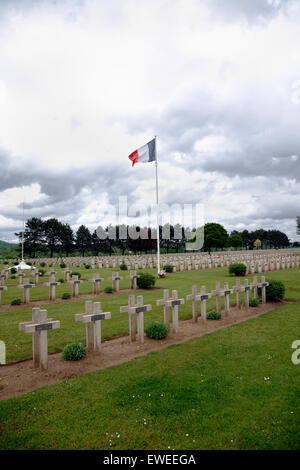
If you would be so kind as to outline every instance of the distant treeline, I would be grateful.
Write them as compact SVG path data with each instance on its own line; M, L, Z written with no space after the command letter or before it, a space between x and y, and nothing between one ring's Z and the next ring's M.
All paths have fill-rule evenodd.
M111 226L102 228L103 232L115 233L116 238L100 239L95 231L91 232L85 225L81 225L77 231L73 231L69 224L61 222L55 218L44 220L40 218L31 218L25 223L24 242L24 249L26 257L59 256L111 255L115 253L121 254L136 253L134 254L156 252L156 240L151 237L151 227L128 227L126 232L130 233L133 228L142 235L135 239L131 237L120 239L119 235L124 226ZM246 230L240 232L234 231L229 235L222 225L215 223L209 223L204 226L204 245L201 251L211 251L218 249L234 248L255 249L254 243L259 239L261 243L261 248L282 248L290 246L290 242L286 234L277 230L265 230L261 229L250 232ZM167 253L184 251L186 242L185 231L181 229L180 224L172 225L166 224L160 227L160 241L161 251ZM15 235L21 240L21 233L16 233ZM165 239L165 234L169 232L169 239Z

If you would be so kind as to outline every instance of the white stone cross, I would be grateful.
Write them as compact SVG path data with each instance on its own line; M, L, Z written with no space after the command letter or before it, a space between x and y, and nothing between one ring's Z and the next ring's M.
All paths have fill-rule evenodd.
M68 282L71 284L72 284L72 295L73 297L77 297L79 294L79 284L84 282L78 279L78 275L72 275L72 279Z
M164 306L164 323L169 329L170 325L170 307L166 305L166 301L167 303L170 299L169 295L169 291L168 289L164 289L164 294L163 299L160 299L156 300L156 305L159 306Z
M30 301L30 289L36 286L35 285L30 283L29 284L29 279L25 278L27 279L24 279L24 284L18 286L19 288L23 288L24 289L23 294L23 299L24 303L29 303Z
M238 309L241 309L241 292L243 292L245 291L244 286L243 287L240 283L240 279L238 279L236 280L236 284L237 285L233 286L233 292L236 292L236 305Z
M75 314L75 321L83 321L86 326L86 346L88 352L99 352L101 348L101 321L111 319L111 312L102 312L101 307L101 303L99 302L85 301L85 313L81 314Z
M262 298L262 303L266 303L266 288L269 284L269 283L265 281L265 277L263 275L261 278L261 282L256 286L261 288Z
M137 278L141 276L136 274L136 270L132 270L134 271L131 271L129 276L126 277L130 279L130 288L133 289L137 289Z
M32 334L33 362L35 368L39 367L44 370L48 369L48 339L47 334L49 330L60 328L60 321L52 321L52 319L47 317L47 310L42 310L39 308L32 308L32 321L27 322L23 322L19 324L19 330L28 333Z
M6 279L6 275L5 274L1 274L0 277L0 286L4 286L4 282Z
M245 279L244 284L244 293L245 291L244 297L246 311L247 310L249 309L249 293L251 289L251 286L249 286L248 281L248 279Z
M206 293L206 289L205 286L201 286L200 293L198 299L199 300L201 301L201 318L203 323L206 323L206 301L213 295L210 293Z
M181 305L185 303L184 298L178 299L178 294L177 290L173 290L172 293L172 298L169 299L171 300L166 301L165 305L172 308L172 324L173 330L174 332L178 332L179 327L178 318L178 305Z
M150 304L144 305L143 302L143 296L137 296L137 301L136 305L128 308L128 313L132 315L132 314L136 314L137 316L137 331L138 337L141 343L144 343L144 312L152 310L152 306Z
M2 292L5 290L7 290L7 286L2 286L4 285L0 286L0 304L1 306L2 298Z
M56 286L59 285L60 285L60 283L55 281L55 277L54 275L50 275L49 280L49 282L43 284L46 286L49 286L49 299L50 301L54 301L56 297Z
M223 291L220 287L220 282L216 282L216 289L211 291L211 294L216 296L216 308L217 312L220 312L221 310L221 296L224 296L224 289Z
M197 287L198 286L194 285L192 287L192 294L190 294L186 296L186 300L192 300L192 317L194 322L198 322L198 304L200 293L197 292Z
M4 342L0 340L0 364L2 365L6 364L6 346Z
M250 285L253 290L253 296L256 300L257 298L257 291L258 285L257 276L254 276L253 279L252 283Z
M94 294L100 295L100 284L103 280L104 282L104 278L102 278L97 274L93 274L93 278L88 281L93 283L93 290Z
M112 280L112 286L114 291L117 292L119 291L119 281L124 278L120 276L119 276L118 272L112 272L112 277L107 280Z
M225 314L226 316L230 315L230 294L234 293L233 292L233 289L229 289L228 284L229 283L224 283L225 308Z
M128 305L126 306L121 306L120 309L120 313L124 313L128 312L129 314L129 333L130 339L132 342L136 341L136 330L135 317L135 313L133 313L133 314L129 312L129 308L136 306L135 301L135 296L133 295L129 295L128 298Z
M69 282L70 278L71 271L70 269L66 269L63 271L65 275L65 282Z

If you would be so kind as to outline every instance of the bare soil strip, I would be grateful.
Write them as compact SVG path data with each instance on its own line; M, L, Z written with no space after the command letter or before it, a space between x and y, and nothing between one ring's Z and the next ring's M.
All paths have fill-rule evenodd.
M106 368L110 366L127 362L137 357L145 355L152 351L157 351L174 344L179 344L214 331L239 323L246 321L251 318L257 317L267 312L286 304L293 303L289 301L283 301L279 303L272 302L247 310L243 309L231 308L231 315L227 317L222 316L221 320L207 320L207 324L203 326L200 316L198 323L194 323L192 319L180 321L178 334L171 332L165 340L153 340L145 337L145 343L141 344L137 342L130 343L129 336L123 336L103 342L101 353L87 355L82 361L64 361L61 352L49 355L47 372L33 368L32 360L26 360L15 363L0 366L0 400L16 397L38 388L70 379L88 372Z

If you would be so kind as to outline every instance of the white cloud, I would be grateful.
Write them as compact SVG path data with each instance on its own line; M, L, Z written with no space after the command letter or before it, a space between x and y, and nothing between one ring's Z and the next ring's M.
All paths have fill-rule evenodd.
M223 1L169 0L162 2L158 0L102 1L88 0L79 2L65 1L25 2L15 2L16 8L2 6L2 19L0 41L0 146L7 149L0 178L0 213L5 219L0 224L0 230L8 234L6 219L10 214L17 223L21 195L14 190L25 185L32 196L27 214L47 217L56 216L78 227L82 222L93 227L102 221L109 222L101 213L103 207L110 207L121 194L142 203L154 202L154 165L137 165L131 170L127 155L155 135L159 135L159 175L161 200L166 203L205 201L208 219L216 219L231 228L262 225L281 229L281 219L289 235L295 239L295 218L298 214L299 146L298 132L300 108L298 99L300 72L298 44L300 39L299 24L300 7L298 2L227 0L225 10ZM276 186L276 211L274 194Z

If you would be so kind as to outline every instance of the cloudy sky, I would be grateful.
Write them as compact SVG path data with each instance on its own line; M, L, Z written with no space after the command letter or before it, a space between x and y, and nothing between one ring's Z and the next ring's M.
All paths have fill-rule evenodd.
M56 217L76 228L83 223L93 229L112 221L110 216L119 196L128 196L128 202L148 206L155 202L155 170L154 163L131 165L127 157L132 151L158 135L160 201L166 204L203 204L205 221L220 222L229 231L236 229L276 228L286 232L292 240L297 240L295 218L300 212L300 0L0 0L0 240L15 240L14 232L22 227L22 201L25 200L25 217Z

